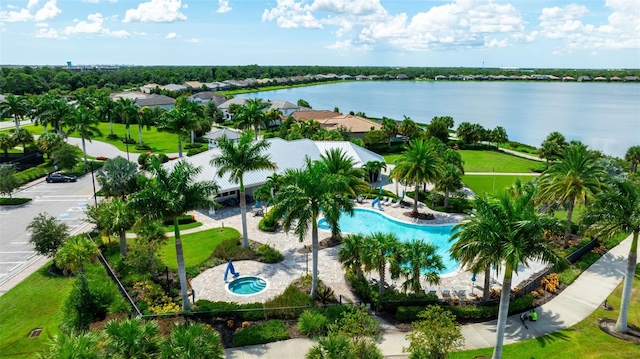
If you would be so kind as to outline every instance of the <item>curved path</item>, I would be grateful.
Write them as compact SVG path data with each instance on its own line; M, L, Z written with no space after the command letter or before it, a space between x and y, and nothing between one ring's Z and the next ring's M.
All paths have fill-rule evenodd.
M525 329L521 323L518 314L508 317L504 344L508 344L531 339L571 327L590 315L610 294L623 279L627 256L631 243L631 235L621 243L606 254L578 277L576 281L552 300L537 309L539 316L538 322L528 322L529 329ZM226 349L226 358L243 359L271 358L278 359L294 359L303 358L309 348L313 346L314 342L308 339L294 339L249 347ZM496 320L487 322L467 325L462 326L462 333L465 338L464 350L491 347L495 345L495 334ZM406 333L397 331L393 329L386 329L379 345L384 355L390 358L406 358L407 354L402 352L402 348L408 346L408 342L405 338Z

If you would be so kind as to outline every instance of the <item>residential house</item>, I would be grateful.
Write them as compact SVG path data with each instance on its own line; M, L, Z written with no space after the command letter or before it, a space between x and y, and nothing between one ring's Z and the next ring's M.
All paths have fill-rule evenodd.
M400 74L396 76L396 79L399 80L407 80L410 78L405 74Z
M199 90L203 88L203 84L198 81L186 81L183 85L187 87L187 89Z
M354 78L358 81L361 80L368 80L369 78L368 76L362 75L358 75Z
M592 79L588 76L579 76L577 80L579 82L590 82L591 80Z
M161 88L161 86L157 84L153 83L149 84L147 84L141 87L140 86L140 91L144 93L150 94L153 90Z
M438 75L433 78L437 81L447 80L447 77L443 75Z
M217 91L229 89L231 86L225 83L219 82L211 82L207 83L202 84L208 89L213 91Z
M202 91L204 92L199 92L188 97L188 99L202 105L204 105L211 101L212 101L218 106L227 101L226 97L215 93L210 91Z
M161 89L165 89L163 90L178 92L183 91L187 91L187 86L183 85L175 84L167 84L169 85L162 86Z
M136 105L141 108L143 107L147 107L151 108L158 107L162 108L166 110L170 110L174 108L175 101L176 100L168 96L155 94L151 94L144 97L140 97L135 99Z
M320 123L326 130L335 130L341 127L348 129L352 138L362 138L368 132L372 130L381 130L382 126L378 123L360 116L342 114L327 110L305 110L295 112L292 116L299 121L303 121L314 120Z
M264 151L276 165L277 170L263 170L247 172L244 176L244 183L247 196L252 197L256 189L265 184L269 176L275 173L282 174L289 169L298 169L304 166L307 157L313 160L320 160L321 156L331 149L341 149L346 155L354 160L354 168L360 168L369 161L384 161L383 157L371 151L347 141L314 141L306 139L288 141L278 138L273 138L265 140L271 145ZM215 201L220 202L231 199L239 201L239 184L232 182L227 174L219 178L219 169L210 164L210 160L221 153L219 148L215 148L196 155L168 162L163 165L170 170L180 161L186 161L197 167L201 167L202 171L196 176L195 181L213 181L217 183L220 189Z
M566 81L564 82L571 81L575 81L577 80L573 77L569 76L564 76L562 79L562 81Z
M242 132L228 128L224 127L225 128L214 128L208 133L201 137L208 139L208 148L211 149L218 147L218 141L221 137L225 137L234 142L237 142L240 137Z
M240 105L244 105L248 99L246 98L233 98L231 99L226 101L219 105L218 108L223 112L223 116L225 120L232 120L233 116L229 111L230 106L234 104Z

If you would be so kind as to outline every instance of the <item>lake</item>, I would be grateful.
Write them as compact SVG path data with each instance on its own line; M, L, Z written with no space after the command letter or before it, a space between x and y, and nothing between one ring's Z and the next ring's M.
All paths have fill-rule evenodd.
M640 83L521 82L517 81L436 81L355 81L238 95L238 97L259 98L266 100L285 100L294 103L303 98L315 109L333 110L335 106L343 113L360 111L371 117L380 118L384 116L400 120L406 115L416 122L429 123L434 116L453 116L456 126L462 122L478 123L487 128L502 126L506 129L510 140L538 146L551 131L560 131L569 140L579 140L593 148L614 156L623 157L629 147L640 144Z

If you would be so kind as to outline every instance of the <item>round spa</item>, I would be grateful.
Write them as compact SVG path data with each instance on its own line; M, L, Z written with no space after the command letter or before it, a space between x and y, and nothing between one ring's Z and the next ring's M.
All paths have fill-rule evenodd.
M253 276L243 276L235 279L227 284L226 289L229 292L236 295L248 296L257 294L263 291L268 287L268 283L263 279L259 277Z

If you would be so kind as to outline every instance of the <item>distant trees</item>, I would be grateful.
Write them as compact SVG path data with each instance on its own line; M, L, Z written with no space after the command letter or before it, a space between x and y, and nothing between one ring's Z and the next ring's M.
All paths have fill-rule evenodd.
M631 166L631 172L636 172L637 170L638 165L640 162L640 146L631 146L627 151L625 155L625 161L629 162Z
M547 168L549 167L549 162L558 158L562 150L567 144L565 137L559 132L551 132L542 143L538 151L539 157L545 159Z

